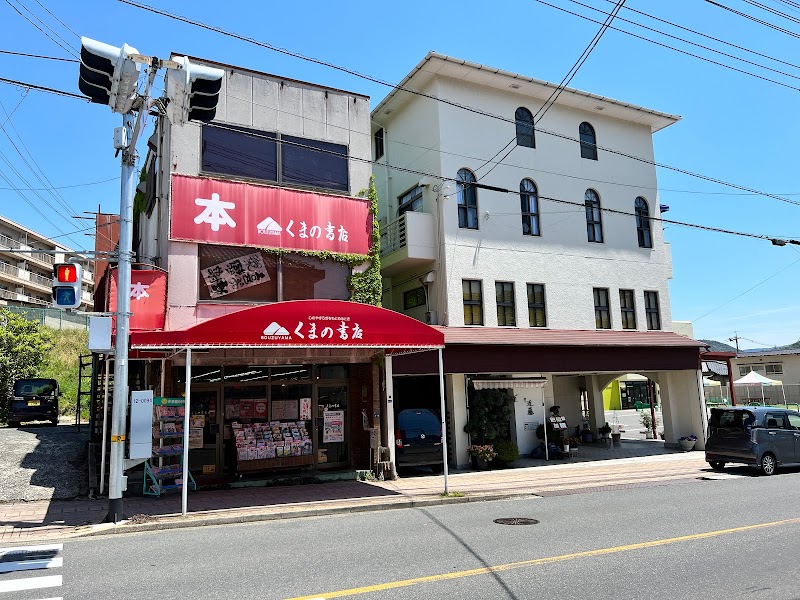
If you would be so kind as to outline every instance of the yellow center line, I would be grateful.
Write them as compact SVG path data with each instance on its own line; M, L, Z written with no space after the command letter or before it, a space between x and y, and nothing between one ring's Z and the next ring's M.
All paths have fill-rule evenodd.
M542 565L581 558L605 555L715 537L719 536L793 524L800 524L800 517L783 520L712 531L625 545L604 548L504 564L454 572L395 581L336 591L292 598L288 600L327 600L376 592L422 584L445 581L527 567Z

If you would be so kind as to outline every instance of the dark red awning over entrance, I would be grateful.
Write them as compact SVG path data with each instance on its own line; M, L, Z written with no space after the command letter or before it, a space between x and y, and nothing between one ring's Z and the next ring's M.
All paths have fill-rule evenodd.
M239 348L381 348L398 350L411 349L435 349L444 347L444 335L441 331L405 315L386 309L353 302L330 300L303 300L266 304L246 309L209 320L184 330L131 333L131 349L151 350L218 347Z

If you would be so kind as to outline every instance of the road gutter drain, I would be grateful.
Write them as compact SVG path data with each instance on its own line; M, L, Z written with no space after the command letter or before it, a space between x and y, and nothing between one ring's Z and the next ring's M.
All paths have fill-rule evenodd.
M494 520L494 523L504 525L534 525L539 523L539 521L535 519L529 518L499 518Z

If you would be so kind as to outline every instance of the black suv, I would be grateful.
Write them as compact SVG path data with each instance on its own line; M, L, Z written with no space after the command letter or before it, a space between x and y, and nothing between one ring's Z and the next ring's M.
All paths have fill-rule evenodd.
M714 470L722 470L726 463L739 463L758 467L764 475L773 475L778 467L800 465L800 412L772 407L748 407L716 408L711 410L708 431L708 438L705 448L706 459Z
M54 425L58 424L59 402L60 393L58 384L55 379L46 379L35 378L31 379L20 379L15 381L8 419L9 426L19 426L21 422L39 420L48 420Z
M400 411L396 416L397 431L395 437L397 467L428 466L436 473L441 473L443 469L443 460L441 419L438 414L428 408L408 408Z

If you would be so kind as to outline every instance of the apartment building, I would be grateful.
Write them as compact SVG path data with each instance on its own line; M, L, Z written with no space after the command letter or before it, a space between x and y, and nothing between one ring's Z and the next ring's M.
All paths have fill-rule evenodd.
M66 246L35 232L8 219L0 216L0 305L45 308L51 306L51 293L53 277L53 263L65 261L65 252L72 250ZM94 280L91 263L86 260L83 264L82 301L80 311L91 310L94 288ZM20 250L31 252L18 252Z

